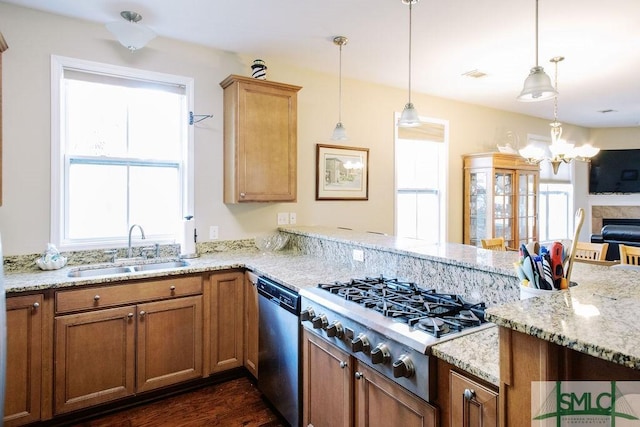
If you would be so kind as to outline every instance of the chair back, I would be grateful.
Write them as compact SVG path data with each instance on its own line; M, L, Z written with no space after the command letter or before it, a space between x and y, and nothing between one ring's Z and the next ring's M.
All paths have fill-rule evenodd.
M574 253L574 257L578 260L586 260L605 261L607 252L609 243L595 243L583 242L577 241Z
M496 237L498 238L483 239L481 240L482 248L491 250L502 251L506 251L506 247L505 245L504 238L502 237Z
M621 244L619 244L620 260L621 264L633 265L640 266L640 247L629 246Z

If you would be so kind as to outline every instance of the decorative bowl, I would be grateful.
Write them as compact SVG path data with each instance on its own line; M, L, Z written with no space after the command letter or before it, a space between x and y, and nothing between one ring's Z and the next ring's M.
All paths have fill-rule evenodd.
M285 234L281 233L274 233L270 234L259 235L255 239L255 244L258 249L264 252L278 251L284 248L288 242L289 236Z

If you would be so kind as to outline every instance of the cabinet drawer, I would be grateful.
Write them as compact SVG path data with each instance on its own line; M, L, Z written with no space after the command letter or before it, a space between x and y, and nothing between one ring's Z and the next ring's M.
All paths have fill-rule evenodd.
M56 292L55 300L57 313L103 308L118 305L136 303L146 301L171 298L202 293L202 278L198 275L188 277L177 277L139 282L123 282L117 285L87 288Z

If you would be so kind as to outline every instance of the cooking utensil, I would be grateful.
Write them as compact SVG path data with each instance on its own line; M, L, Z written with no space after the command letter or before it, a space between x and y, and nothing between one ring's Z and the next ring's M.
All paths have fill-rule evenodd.
M575 227L571 248L568 254L568 259L567 264L565 269L566 273L565 274L566 282L570 284L570 278L572 270L574 260L574 256L579 234L584 221L585 214L583 208L579 208L576 212L574 221Z

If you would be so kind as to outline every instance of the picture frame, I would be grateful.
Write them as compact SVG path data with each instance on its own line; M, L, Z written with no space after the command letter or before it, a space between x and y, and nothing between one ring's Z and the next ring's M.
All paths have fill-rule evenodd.
M368 171L369 149L365 148L322 144L317 144L316 157L316 200L368 200Z

